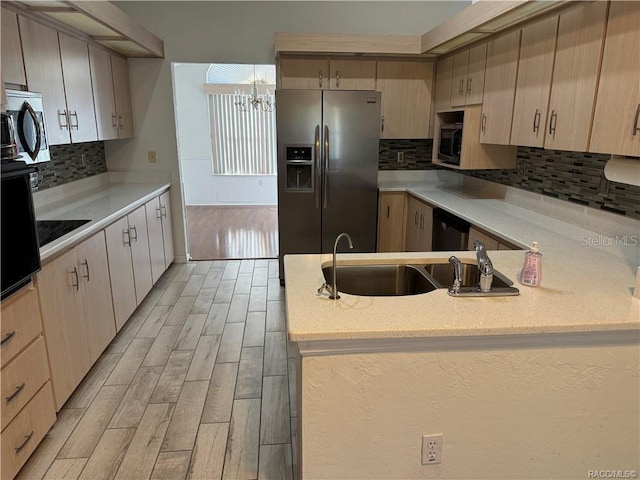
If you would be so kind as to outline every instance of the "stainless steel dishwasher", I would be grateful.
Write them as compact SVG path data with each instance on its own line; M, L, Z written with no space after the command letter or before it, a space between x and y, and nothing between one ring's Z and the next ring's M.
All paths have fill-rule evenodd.
M436 208L433 211L433 226L432 251L459 251L468 250L468 241L470 224L464 220L442 209Z

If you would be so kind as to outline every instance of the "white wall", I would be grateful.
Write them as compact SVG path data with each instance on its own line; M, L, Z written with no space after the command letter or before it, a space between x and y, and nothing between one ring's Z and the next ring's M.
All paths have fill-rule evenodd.
M203 89L206 73L210 64L195 64L173 63L173 74L178 154L182 176L185 205L277 205L277 177L264 175L246 176L212 175L212 151L210 134L209 99Z
M171 1L115 1L117 6L165 41L165 59L130 59L129 63L135 134L135 139L107 142L105 148L108 169L115 171L139 171L144 172L160 170L170 173L173 184L171 199L174 216L174 233L177 256L185 256L185 231L182 210L182 192L179 172L171 73L171 62L197 63L238 63L263 64L274 63L274 32L347 33L370 34L421 34L465 8L470 2L463 1L355 2L239 2L197 1L193 2ZM157 164L148 164L147 150L157 151Z

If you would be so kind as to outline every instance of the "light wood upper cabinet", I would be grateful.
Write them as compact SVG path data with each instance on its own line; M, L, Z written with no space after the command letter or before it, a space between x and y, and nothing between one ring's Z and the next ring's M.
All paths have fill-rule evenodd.
M410 195L409 194L407 204L405 251L411 252L416 251L432 251L432 235L433 213L432 207Z
M511 135L511 144L520 146L543 147L546 128L547 112L555 52L558 17L551 17L530 25L522 29L522 34Z
M18 25L17 15L13 12L3 8L1 10L1 47L2 79L5 82L21 85L26 85L25 71Z
M89 53L91 73L93 85L93 94L95 106L98 137L99 140L109 140L118 138L118 128L111 63L111 53L89 44Z
M453 56L453 69L451 87L451 107L470 105L482 103L483 98L485 71L487 52L487 44L483 43L470 49L464 50L458 53Z
M480 141L483 143L505 145L509 144L516 84L520 38L520 31L515 31L498 37L488 43L484 92L480 133Z
M59 36L60 54L65 88L66 106L68 114L69 131L72 143L98 140L96 122L96 116L94 107L88 47L87 43L60 32Z
M376 82L376 62L373 60L335 60L331 59L329 64L330 78L329 89L334 90L375 90Z
M640 156L640 3L636 1L622 2L611 2L595 111L589 151L635 156Z
M119 331L129 318L137 306L130 245L131 241L127 218L123 217L105 229L109 269L115 315L116 329Z
M80 291L86 325L86 332L90 363L94 364L116 334L114 312L112 299L106 246L104 232L102 231L86 240L75 249L80 286Z
M329 60L325 58L315 59L281 58L279 63L280 69L280 83L279 88L284 89L329 89Z
M70 140L68 122L66 112L66 103L63 78L58 39L58 34L55 30L23 17L19 15L19 21L28 89L34 91L42 93L44 110L45 124L47 131L47 139L50 145L69 144Z
M442 59L439 59L436 65L436 74L434 100L434 109L436 112L451 109L451 90L453 70L453 55Z
M131 100L129 77L129 71L127 59L111 54L111 64L113 79L113 85L117 118L118 138L130 138L134 137L133 118Z
M587 150L594 103L608 8L608 2L587 2L560 14L557 43L544 148L551 149L579 151L583 152Z
M377 65L377 71L376 90L382 92L381 119L381 127L380 138L385 139L401 138L405 139L432 138L430 129L433 79L433 63L427 62L379 61Z
M378 223L378 235L377 252L400 252L404 251L405 203L406 205L406 194L403 192L381 192L379 198Z

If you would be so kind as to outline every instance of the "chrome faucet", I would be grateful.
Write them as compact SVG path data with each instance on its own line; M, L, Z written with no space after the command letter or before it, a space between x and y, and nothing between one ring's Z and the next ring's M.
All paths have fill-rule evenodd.
M333 253L332 272L332 283L333 284L329 285L325 282L318 290L319 295L325 288L330 294L329 299L336 300L340 298L339 293L337 287L337 267L336 263L337 257L337 247L339 242L341 238L346 237L349 243L349 248L353 249L352 239L348 233L343 232L338 235L334 243Z
M449 291L453 293L458 293L462 285L462 265L459 259L455 256L450 256L448 260L453 265L454 269L454 278L452 286Z
M493 273L494 271L492 263L488 256L486 249L483 243L477 240L473 244L476 252L478 269L480 273L479 278L479 285L478 287L480 292L490 292L493 279Z

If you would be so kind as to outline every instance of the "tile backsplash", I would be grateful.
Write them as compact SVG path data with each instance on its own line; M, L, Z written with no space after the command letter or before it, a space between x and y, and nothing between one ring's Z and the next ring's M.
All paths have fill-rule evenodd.
M640 219L640 187L607 181L604 177L604 166L611 155L547 150L539 148L518 147L516 169L460 171L464 174L601 210ZM441 168L431 164L432 140L380 140L379 157L379 170L423 170ZM405 163L397 163L397 151L405 151Z
M103 141L74 144L50 146L51 161L38 164L38 172L36 173L37 181L32 178L32 187L34 191L47 189L65 184L74 181L90 177L98 174L107 172L106 160Z

